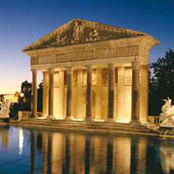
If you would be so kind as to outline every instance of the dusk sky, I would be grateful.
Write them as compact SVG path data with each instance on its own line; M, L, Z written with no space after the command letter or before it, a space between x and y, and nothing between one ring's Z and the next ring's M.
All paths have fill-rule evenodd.
M165 52L168 48L174 49L174 0L85 0L87 1L79 0L72 1L64 0L1 0L0 3L0 74L0 93L14 93L17 89L19 92L20 88L21 82L27 80L31 83L31 77L29 57L21 51L24 47L67 22L75 18L84 19L88 20L135 30L151 34L151 35L159 40L161 44L152 49L150 55L150 62L154 61L158 58L164 56ZM38 79L40 82L41 78L41 74L40 72Z

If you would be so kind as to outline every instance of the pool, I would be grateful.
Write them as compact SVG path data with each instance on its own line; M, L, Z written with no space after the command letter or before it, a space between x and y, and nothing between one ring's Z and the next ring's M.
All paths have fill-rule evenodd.
M0 174L75 174L163 174L170 174L174 173L174 140L159 139L155 137L142 136L132 135L133 136L119 134L114 136L89 134L71 133L47 130L31 129L25 129L20 127L8 126L0 127Z

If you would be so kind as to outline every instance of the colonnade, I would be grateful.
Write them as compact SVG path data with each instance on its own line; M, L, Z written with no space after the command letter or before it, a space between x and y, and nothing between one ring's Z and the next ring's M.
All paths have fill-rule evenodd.
M147 66L141 66L134 61L132 64L120 66L116 66L116 64L100 65L75 66L71 66L59 68L49 68L43 71L43 107L42 116L51 119L64 119L85 120L101 121L112 120L117 122L146 121L147 115L147 103L144 99L148 99L148 70ZM33 83L32 92L32 116L37 117L37 72L34 68L32 71L32 85ZM141 77L146 77L146 79L142 79ZM145 92L141 91L144 88Z

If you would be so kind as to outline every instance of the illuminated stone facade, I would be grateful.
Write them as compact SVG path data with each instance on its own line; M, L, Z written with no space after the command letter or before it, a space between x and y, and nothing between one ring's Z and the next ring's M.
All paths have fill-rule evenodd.
M158 44L158 41L146 33L115 27L93 22L77 19L67 23L23 49L24 52L31 57L31 66L33 81L33 94L32 115L37 117L37 71L43 71L43 117L51 119L85 120L100 121L127 122L147 122L148 108L148 77L149 51L153 46Z

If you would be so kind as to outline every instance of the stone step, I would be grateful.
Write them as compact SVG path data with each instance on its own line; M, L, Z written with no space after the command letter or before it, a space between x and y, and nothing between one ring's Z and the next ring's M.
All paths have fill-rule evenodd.
M21 121L24 123L40 124L51 124L62 125L60 124L67 125L93 125L97 126L95 125L100 126L117 126L124 127L128 126L131 127L135 127L135 125L123 123L110 123L104 122L106 123L91 122L71 122L61 121L57 121L41 120L42 121L38 120L29 120L27 121ZM137 123L136 127L146 127L143 125L138 125Z
M136 126L126 125L127 126L116 124L102 124L104 125L98 124L94 124L94 123L92 124L88 123L84 124L86 123L81 124L80 122L80 124L78 123L74 124L76 123L60 123L48 122L44 122L28 121L24 121L21 123L30 124L36 124L45 125L49 124L58 126L62 125L67 126L94 126L106 128L104 127L108 128L109 126L110 128L119 127L123 127L125 128L130 127L128 128L132 127L132 128ZM144 126L138 125L137 124L136 128L144 128Z
M114 125L98 125L92 124L94 125L86 124L81 125L77 124L65 124L67 123L63 124L49 123L39 123L39 126L40 125L44 125L47 126L48 124L54 126L58 127L62 126L67 127L72 127L76 128L74 127L78 128L76 127L81 128L79 127L91 128L95 129L96 128L109 129L113 129L117 128L122 129L126 129L133 130L131 129L142 130L148 130L148 131L150 130L143 126L135 126L133 127L128 125L125 127L126 126ZM27 124L38 125L38 123L35 122L36 123L31 122L27 122L24 124Z
M80 125L79 122L65 122L61 121L56 122L48 120L31 120L27 121L23 121L19 123L22 124L33 126L37 126L54 127L61 129L67 129L84 130L86 129L91 130L95 130L112 131L119 131L134 132L149 133L153 133L153 131L149 129L148 129L144 126L140 125L134 126L127 124L109 123L103 124L99 123L90 123L80 122Z
M80 125L91 125L106 126L115 126L126 127L124 126L134 127L135 125L124 123L111 123L103 122L105 123L101 122L103 123L95 122L82 122L66 121L58 121L42 120L32 120L30 121L23 121L21 122L27 123L31 122L31 123L35 124L33 123L39 124L37 123L41 124L45 124L43 123L48 124L48 123L51 124L56 124L61 125L59 124L70 125L77 125L75 124L79 125L80 122ZM144 125L136 125L136 127L144 127Z

